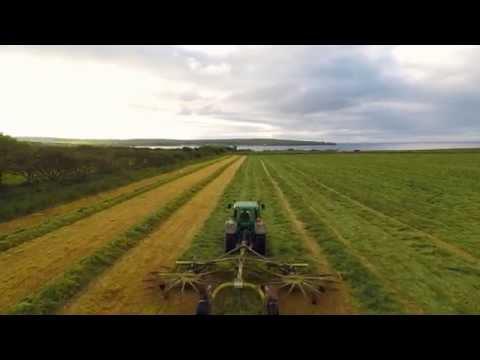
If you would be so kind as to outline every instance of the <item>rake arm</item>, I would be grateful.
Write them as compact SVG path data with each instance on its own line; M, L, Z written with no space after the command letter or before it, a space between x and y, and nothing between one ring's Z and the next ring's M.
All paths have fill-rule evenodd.
M268 304L273 301L272 297L265 293L265 288L287 289L287 296L297 290L302 294L305 299L310 298L312 304L316 304L318 296L322 295L330 287L326 285L339 283L338 276L326 273L314 274L308 272L309 265L305 263L288 263L276 261L261 255L243 243L234 249L217 258L204 261L177 261L175 269L170 270L150 272L151 277L148 281L157 284L148 288L160 288L165 298L172 291L177 288L182 295L188 288L200 295L200 301L210 301L210 293L213 300L221 289L232 287L239 288L248 287L256 289L263 300ZM252 283L251 278L255 278L258 284ZM227 280L221 280L224 274ZM211 289L206 292L199 289Z

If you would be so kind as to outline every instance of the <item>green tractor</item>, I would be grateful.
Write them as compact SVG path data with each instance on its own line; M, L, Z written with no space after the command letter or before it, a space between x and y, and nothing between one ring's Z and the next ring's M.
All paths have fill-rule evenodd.
M273 315L279 314L279 297L297 291L301 292L306 299L316 304L317 298L328 289L328 285L338 282L333 274L310 273L308 263L286 262L267 257L266 230L265 225L261 217L261 212L266 206L259 201L237 201L227 206L234 211L225 223L224 236L224 253L217 258L200 260L178 260L173 269L151 272L145 281L150 283L148 288L160 289L165 299L170 292L177 288L181 293L190 288L199 295L196 312L199 315L203 314L222 313L222 307L231 300L241 299L242 305L250 305L257 300L262 308L261 313ZM243 294L254 294L255 299L247 296L249 300L244 300Z
M266 256L266 230L265 225L261 217L261 211L265 208L264 204L257 201L238 201L233 204L229 204L228 208L233 210L232 217L225 222L225 233L224 237L225 251L227 253L239 246L242 242L245 244L257 253L263 256Z

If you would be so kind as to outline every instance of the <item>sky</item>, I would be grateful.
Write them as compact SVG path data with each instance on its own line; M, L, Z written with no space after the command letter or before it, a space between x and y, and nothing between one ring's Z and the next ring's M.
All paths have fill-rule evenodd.
M160 138L183 139L242 138L270 138L349 142L463 141L480 140L480 56L480 46L372 46L188 45L164 46L0 46L0 132L13 136L31 136L98 139Z

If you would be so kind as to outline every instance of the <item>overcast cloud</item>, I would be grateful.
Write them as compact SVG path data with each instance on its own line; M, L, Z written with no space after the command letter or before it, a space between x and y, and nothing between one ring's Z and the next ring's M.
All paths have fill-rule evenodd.
M267 137L345 142L368 141L407 141L478 140L480 136L480 89L478 85L480 78L480 46L192 46L0 46L0 131L13 136L40 136L90 138L183 138Z

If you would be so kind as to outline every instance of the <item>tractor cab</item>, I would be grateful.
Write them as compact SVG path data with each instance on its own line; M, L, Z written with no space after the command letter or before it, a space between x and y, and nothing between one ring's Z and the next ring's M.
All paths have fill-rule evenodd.
M254 201L238 201L233 204L233 214L232 218L237 224L240 229L247 229L251 231L254 231L255 224L256 220L261 218L260 210L262 207L258 202Z

